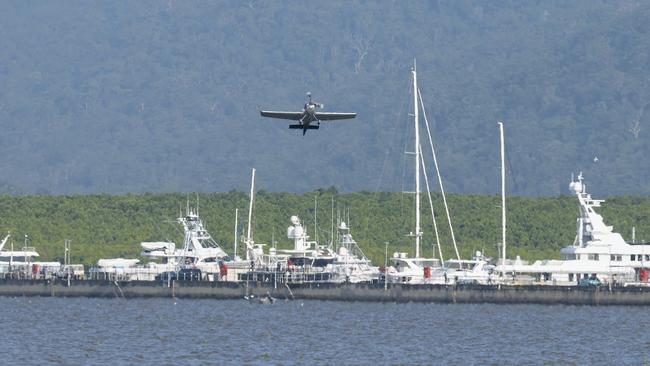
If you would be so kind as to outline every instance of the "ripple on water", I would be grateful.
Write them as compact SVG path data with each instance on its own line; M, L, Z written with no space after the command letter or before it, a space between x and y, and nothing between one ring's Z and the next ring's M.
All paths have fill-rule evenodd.
M466 304L413 304L300 301L280 301L271 306L253 305L241 300L220 301L214 300L159 299L15 298L0 297L0 306L3 310L3 330L0 342L3 346L3 364L118 364L197 365L222 363L239 364L439 364L535 365L544 364L625 364L649 362L650 345L645 326L646 308L569 306Z

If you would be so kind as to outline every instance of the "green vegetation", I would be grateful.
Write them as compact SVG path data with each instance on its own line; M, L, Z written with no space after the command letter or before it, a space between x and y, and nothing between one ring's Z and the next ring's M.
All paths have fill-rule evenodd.
M88 265L95 264L98 258L123 257L137 257L140 249L139 242L166 240L183 243L179 225L173 222L182 206L184 212L187 194L148 194L121 195L21 196L0 195L0 214L2 230L12 231L14 248L23 247L24 234L28 234L28 245L36 247L44 260L61 260L63 256L63 240L72 239L72 260ZM333 187L303 194L258 192L255 207L254 237L258 243L270 243L274 237L279 247L290 247L286 232L291 214L300 216L310 235L314 239L314 202L317 201L318 238L323 244L329 241L332 196L340 216L349 216L353 235L367 255L377 264L384 263L384 242L389 241L389 251L413 251L412 240L406 236L413 228L413 195L397 193L338 193ZM507 202L509 221L508 232L509 256L521 255L525 259L557 258L559 248L573 242L578 207L574 197L560 196L549 198L511 197ZM494 257L500 237L500 198L496 196L452 194L448 198L456 237L462 257L470 257L475 250L482 250ZM234 191L227 193L199 194L200 214L207 228L227 252L232 252L235 207L240 209L240 233L244 232L248 196L241 192ZM650 197L625 197L611 197L601 210L606 222L612 225L629 240L634 225L639 240L650 238ZM431 253L433 240L431 220L423 207L424 254ZM438 218L441 236L445 258L454 256L445 218ZM434 202L441 203L440 197L434 194ZM195 206L196 196L192 195L190 201ZM445 212L437 203L436 212Z
M260 168L260 186L271 191L307 192L331 184L343 191L401 191L402 170L399 161L407 139L410 67L417 57L420 85L438 149L449 192L493 194L499 191L497 119L505 121L513 194L555 196L565 192L569 173L583 170L598 194L650 195L650 111L647 107L650 96L650 3L641 1L581 0L509 1L268 1L144 1L69 1L4 1L0 7L0 173L0 192L42 194L215 191L246 190L249 166ZM359 112L357 120L329 124L303 138L283 121L261 119L258 109L300 109L307 90L331 110Z

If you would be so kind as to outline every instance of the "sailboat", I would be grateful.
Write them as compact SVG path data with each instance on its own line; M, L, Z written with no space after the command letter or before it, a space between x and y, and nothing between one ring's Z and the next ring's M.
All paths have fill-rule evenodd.
M384 280L389 283L419 284L424 283L430 283L433 272L440 272L442 268L442 261L438 258L429 258L421 257L420 252L422 235L421 224L420 199L421 189L420 184L421 168L422 164L420 138L419 106L420 102L419 91L417 84L417 73L415 65L412 70L414 109L413 117L414 126L415 184L415 227L413 232L409 236L414 238L415 244L415 257L409 257L407 253L403 252L396 252L391 259L393 265L385 269ZM428 194L431 191L427 189Z
M412 70L414 107L413 115L415 146L414 150L415 162L415 230L409 235L415 239L415 257L409 257L407 253L402 252L394 253L391 259L393 266L386 269L384 280L389 283L418 284L488 283L492 283L492 274L494 267L479 250L472 259L461 259L456 243L450 216L431 135L420 92L417 85L417 74L415 64ZM448 260L444 261L439 237L427 175L421 148L419 118L421 106L426 124L429 144L431 150L448 222L456 257ZM438 258L430 258L422 257L420 251L422 235L421 224L420 201L421 188L420 181L422 167L422 175L425 179L426 189L438 251Z

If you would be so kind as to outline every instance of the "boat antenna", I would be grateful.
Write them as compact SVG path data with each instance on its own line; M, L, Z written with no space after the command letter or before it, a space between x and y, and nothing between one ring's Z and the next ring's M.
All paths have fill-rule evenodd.
M347 209L347 225L349 229L351 227L350 212L351 208L349 206Z
M276 242L274 237L275 235L275 225L273 225L272 230L272 234L271 243L273 248L275 249L276 247Z

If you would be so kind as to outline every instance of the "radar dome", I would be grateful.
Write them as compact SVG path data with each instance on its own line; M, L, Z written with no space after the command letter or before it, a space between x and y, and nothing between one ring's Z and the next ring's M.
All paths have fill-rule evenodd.
M299 225L300 223L298 216L291 216L291 221L293 225Z
M578 182L571 182L569 186L570 190L571 190L576 193L581 193L582 189L581 184Z

